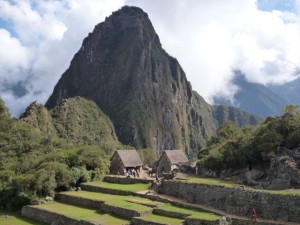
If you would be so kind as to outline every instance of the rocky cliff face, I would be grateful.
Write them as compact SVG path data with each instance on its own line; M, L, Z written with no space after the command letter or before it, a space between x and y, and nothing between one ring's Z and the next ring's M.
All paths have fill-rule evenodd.
M98 24L93 31L83 42L82 46L73 59L70 66L62 76L45 106L52 109L63 99L77 96L81 96L94 101L113 121L119 140L125 144L133 145L139 148L148 147L154 147L158 152L164 149L184 148L188 154L201 147L207 138L211 136L215 131L217 123L213 116L213 108L204 101L199 95L192 91L191 85L187 80L184 72L176 59L170 56L163 50L159 39L147 15L139 8L126 6L115 12L102 23Z

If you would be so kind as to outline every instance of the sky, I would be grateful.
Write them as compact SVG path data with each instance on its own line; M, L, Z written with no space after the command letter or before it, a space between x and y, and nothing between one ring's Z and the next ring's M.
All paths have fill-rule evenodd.
M66 0L0 0L0 96L5 101L13 116L18 116L33 100L44 104L51 94L55 85L63 73L68 67L73 56L80 48L82 41L93 29L95 25L101 22L113 12L125 5L132 5L140 7L148 14L161 41L164 49L179 61L194 89L209 102L213 103L213 96L220 95L232 99L238 88L231 83L235 70L239 70L246 75L248 81L264 84L283 83L295 79L299 76L300 58L300 0L194 0Z

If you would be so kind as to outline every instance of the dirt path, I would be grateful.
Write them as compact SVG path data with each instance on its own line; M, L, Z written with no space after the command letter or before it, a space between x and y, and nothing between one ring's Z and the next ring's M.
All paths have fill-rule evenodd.
M246 220L250 221L250 219L246 217L239 216L231 214L228 213L222 210L219 210L206 206L200 204L190 203L183 199L177 198L172 196L161 194L156 193L158 192L151 192L147 194L145 193L147 192L138 192L141 194L148 195L152 195L160 197L160 198L169 200L171 202L179 203L184 205L203 210L212 212L220 215L227 216L238 219L242 220ZM262 223L266 223L282 225L299 225L299 223L288 222L280 221L268 220L262 219L258 219L256 222L257 224Z

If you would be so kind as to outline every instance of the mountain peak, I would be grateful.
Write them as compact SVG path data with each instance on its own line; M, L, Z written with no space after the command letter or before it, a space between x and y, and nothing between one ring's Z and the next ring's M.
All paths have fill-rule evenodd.
M193 92L184 72L176 59L168 55L163 49L156 33L147 14L137 7L125 6L114 13L103 22L97 25L92 33L84 40L81 48L74 57L70 66L61 77L46 105L49 109L55 107L62 99L80 96L94 101L113 122L119 139L124 144L133 145L138 148L144 148L151 147L159 152L165 149L184 149L188 153L195 153L216 130L216 122L213 116L211 106Z

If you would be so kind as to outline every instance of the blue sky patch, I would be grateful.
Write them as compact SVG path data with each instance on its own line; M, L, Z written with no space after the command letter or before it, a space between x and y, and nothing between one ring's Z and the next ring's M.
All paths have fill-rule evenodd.
M275 10L284 11L294 12L295 8L295 0L257 0L257 6L260 10L265 11L271 11Z

